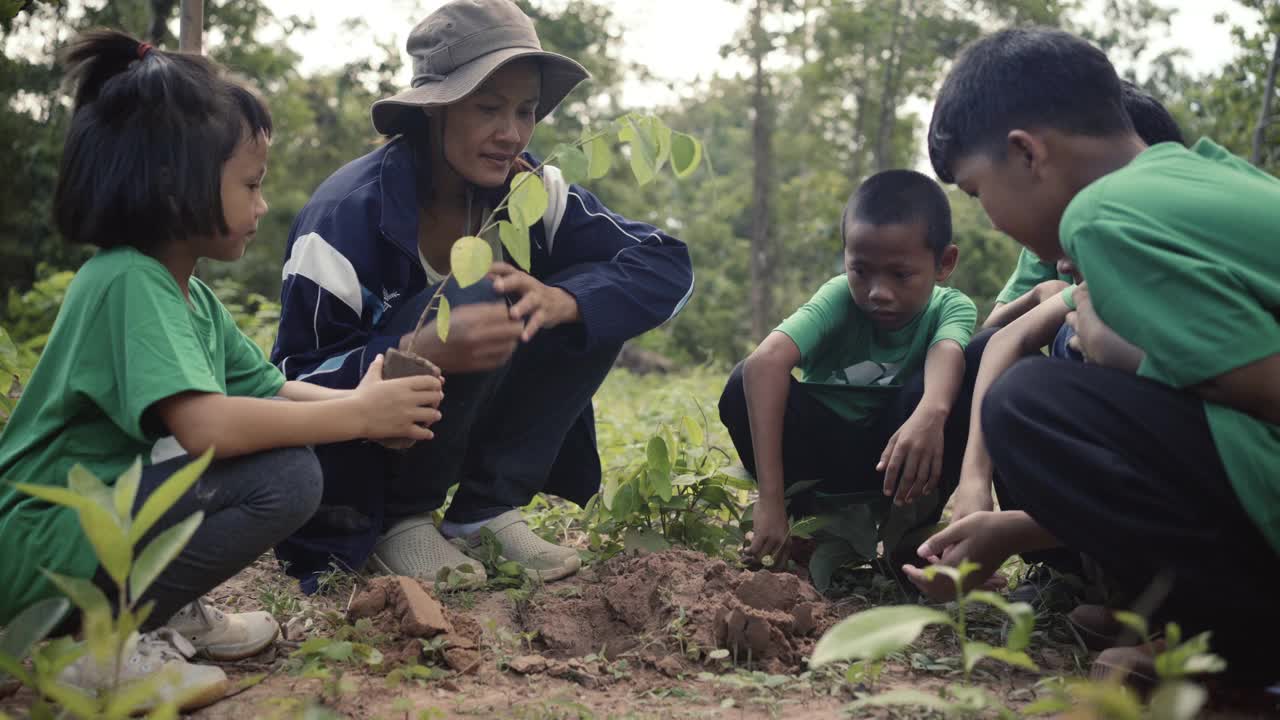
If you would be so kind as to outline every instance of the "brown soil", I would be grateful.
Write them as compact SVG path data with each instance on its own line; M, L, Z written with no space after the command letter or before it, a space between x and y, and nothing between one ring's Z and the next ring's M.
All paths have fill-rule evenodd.
M664 658L673 656L687 663L701 663L715 649L725 649L740 664L749 664L774 673L800 669L817 636L837 620L830 607L807 582L792 574L735 570L723 562L692 551L674 550L640 557L620 556L584 574L579 595L565 597L548 591L537 595L522 624L526 630L537 632L537 641L550 657L565 658L601 653L611 659L636 651L647 663L672 675L676 666Z
M442 371L430 361L411 352L404 352L397 349L389 349L384 354L383 377L389 379L425 375L440 377Z

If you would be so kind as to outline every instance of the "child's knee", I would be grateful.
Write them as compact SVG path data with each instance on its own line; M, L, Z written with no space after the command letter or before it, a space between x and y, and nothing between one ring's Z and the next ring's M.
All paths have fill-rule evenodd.
M271 465L270 482L274 490L270 495L271 504L275 506L274 516L279 517L283 524L293 524L295 529L305 523L317 510L321 502L324 484L321 466L313 450L306 447L277 449L269 452Z

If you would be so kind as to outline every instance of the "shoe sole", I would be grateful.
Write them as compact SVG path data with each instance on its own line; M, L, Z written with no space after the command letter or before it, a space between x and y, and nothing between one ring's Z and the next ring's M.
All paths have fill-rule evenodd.
M379 557L377 553L372 553L369 561L379 572L386 575L412 577L430 583L435 588L436 578L423 578L393 570ZM442 590L450 590L454 589L461 590L477 589L484 586L488 581L487 576L482 576L475 573L469 573L469 579L452 587L443 587Z

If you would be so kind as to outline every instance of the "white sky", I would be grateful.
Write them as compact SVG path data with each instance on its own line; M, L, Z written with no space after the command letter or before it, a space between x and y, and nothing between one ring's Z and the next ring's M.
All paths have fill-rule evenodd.
M740 61L721 59L719 51L744 23L749 2L724 0L601 0L612 9L621 36L620 55L624 60L645 65L658 80L646 83L632 78L623 84L623 106L636 107L672 99L695 78L741 71L744 66ZM376 43L390 41L403 52L404 43L411 26L442 4L444 0L361 0L357 3L317 2L310 0L271 0L269 6L279 15L313 16L317 26L314 32L292 35L287 42L302 55L302 71L333 67L351 59L377 53ZM1170 33L1154 50L1183 47L1190 53L1183 67L1197 73L1215 69L1227 63L1234 53L1228 25L1215 25L1213 15L1225 12L1232 21L1245 22L1251 13L1233 0L1162 0L1163 5L1177 9ZM373 30L355 35L344 28L344 20L359 15ZM1101 7L1101 0L1085 0L1091 8ZM406 63L405 84L411 75Z

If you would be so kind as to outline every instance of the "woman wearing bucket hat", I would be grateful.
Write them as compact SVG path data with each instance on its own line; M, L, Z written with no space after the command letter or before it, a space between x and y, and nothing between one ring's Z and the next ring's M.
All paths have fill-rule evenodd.
M524 151L535 126L588 74L578 63L542 49L532 23L511 0L453 0L415 27L406 44L415 69L412 88L373 104L373 126L390 141L347 165L323 182L293 224L284 271L280 331L271 359L289 376L337 388L354 387L372 360L389 348L410 349L440 365L447 382L434 439L398 452L364 442L317 447L325 475L324 507L310 523L276 550L307 589L332 562L357 570L368 561L379 570L434 580L442 568L462 569L470 584L484 581L483 571L462 550L481 550L482 528L493 532L503 556L546 581L564 577L580 567L577 553L537 538L517 510L543 490L583 504L598 489L601 475L591 401L624 342L678 314L693 290L693 273L686 245L653 226L620 217L549 165L541 171L550 198L546 215L531 230L531 274L498 261L485 281L461 290L450 280L444 292L453 307L447 344L428 325L410 348L412 329L434 290L448 273L451 242L479 230L514 173L537 165ZM438 529L431 518L454 483L460 484ZM497 258L503 253L495 233L489 240Z

